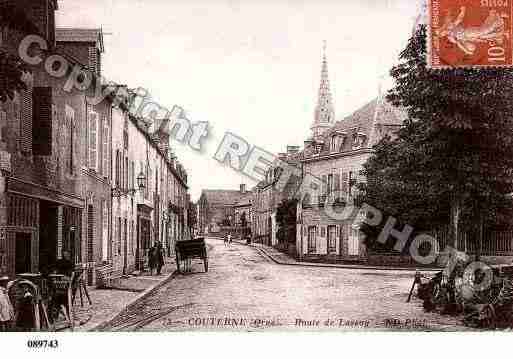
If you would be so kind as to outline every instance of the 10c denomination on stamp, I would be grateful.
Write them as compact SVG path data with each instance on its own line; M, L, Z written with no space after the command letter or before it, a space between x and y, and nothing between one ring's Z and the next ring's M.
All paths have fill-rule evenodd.
M506 67L513 66L512 28L513 12L512 0L429 0L429 8L428 65L432 68L477 67Z

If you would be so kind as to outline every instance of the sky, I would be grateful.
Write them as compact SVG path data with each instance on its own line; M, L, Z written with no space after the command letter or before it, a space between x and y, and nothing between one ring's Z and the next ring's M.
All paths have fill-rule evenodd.
M168 108L178 105L184 108L192 122L207 121L210 125L210 133L204 144L205 150L199 153L176 141L172 141L171 146L188 173L190 190L193 200L198 199L202 189L238 189L242 182L250 189L256 184L253 180L216 161L213 157L226 131L237 134L251 144L273 153L284 152L287 145L302 145L310 133L319 88L323 40L327 40L327 55L331 89L335 106L336 119L340 120L377 96L380 84L385 90L393 85L388 73L411 34L419 6L415 0L186 0L59 0L56 25L64 27L102 27L105 34L105 50L102 67L103 74L107 79L133 87L142 87L149 91L156 102Z

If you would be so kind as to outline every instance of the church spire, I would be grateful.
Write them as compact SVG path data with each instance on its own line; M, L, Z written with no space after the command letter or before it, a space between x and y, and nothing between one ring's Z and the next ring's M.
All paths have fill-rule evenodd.
M326 52L326 40L323 43L323 49L321 73L321 78L318 96L318 100L316 108L314 121L311 127L312 133L314 139L319 139L326 129L330 128L334 122L334 107L331 94L329 83L328 66Z

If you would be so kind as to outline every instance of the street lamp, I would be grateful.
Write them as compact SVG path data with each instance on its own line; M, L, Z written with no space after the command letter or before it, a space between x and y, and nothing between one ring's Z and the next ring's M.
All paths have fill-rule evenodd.
M145 174L141 171L139 175L137 177L137 181L138 187L140 190L144 190L146 186L146 178Z
M112 189L112 197L121 197L129 195L134 195L137 191L138 190L134 188L130 189L125 189L127 190L117 187L116 187ZM145 189L146 178L143 172L142 172L138 175L137 179L138 189L142 191L143 190Z

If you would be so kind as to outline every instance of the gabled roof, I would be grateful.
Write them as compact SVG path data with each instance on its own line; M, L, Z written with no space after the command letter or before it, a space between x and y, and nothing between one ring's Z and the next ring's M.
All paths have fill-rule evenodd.
M95 43L100 52L104 52L104 46L103 33L101 28L94 29L80 28L56 28L56 42L86 42Z
M234 205L238 203L241 198L245 197L250 195L250 192L242 193L238 190L202 190L202 196L204 195L206 199L210 204L215 204Z
M319 155L331 154L331 140L333 136L340 135L345 139L341 147L339 153L348 152L354 150L353 145L354 137L361 138L362 144L360 148L371 149L374 145L378 143L383 132L380 130L384 127L391 128L398 128L407 117L405 111L394 106L384 99L376 98L363 106L350 115L341 120L336 122L333 127L324 134L322 143L316 143L322 147ZM311 149L304 152L305 157L311 157L313 148L309 148ZM317 145L314 142L313 146Z

